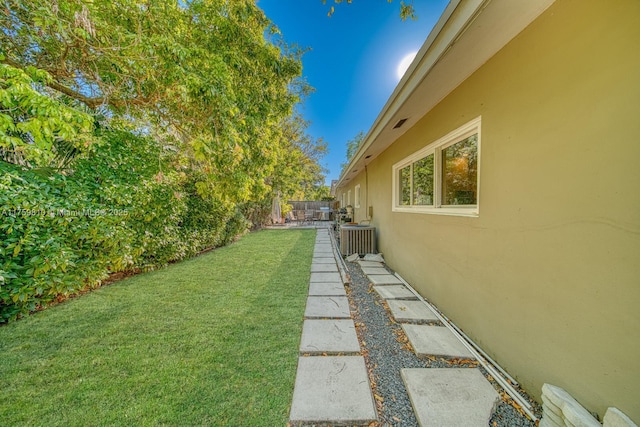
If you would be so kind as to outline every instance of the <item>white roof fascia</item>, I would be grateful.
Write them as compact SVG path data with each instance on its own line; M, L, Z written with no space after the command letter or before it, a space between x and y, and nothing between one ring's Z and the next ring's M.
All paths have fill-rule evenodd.
M365 165L365 153L374 158L414 125L418 120L495 54L551 5L555 0L456 0L450 2L409 68L390 97L367 134L363 142L340 177L337 187L341 186L356 175L351 175L357 166L361 167ZM401 118L408 118L407 122L399 129L391 129L390 125L394 124Z
M451 0L447 6L414 59L380 112L360 146L352 158L344 173L340 176L337 188L341 185L344 178L386 125L388 124L391 117L406 100L428 73L428 72L448 48L451 43L465 26L467 21L461 13L458 18L441 37L441 33L462 0ZM485 0L473 0L466 5L467 19L473 15ZM455 25L459 27L456 32Z

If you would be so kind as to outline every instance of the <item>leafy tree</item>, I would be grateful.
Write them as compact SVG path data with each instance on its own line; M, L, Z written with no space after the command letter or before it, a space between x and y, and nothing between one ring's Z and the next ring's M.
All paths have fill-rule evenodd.
M135 126L174 147L182 154L182 165L204 171L206 179L198 187L199 191L211 193L230 202L247 200L254 194L260 195L265 191L264 182L277 159L270 149L282 120L290 114L298 96L296 79L301 74L300 52L268 43L264 32L273 31L270 22L252 0L193 0L189 1L101 0L86 2L75 0L8 0L0 17L1 62L23 70L33 67L47 71L50 77L40 83L51 93L63 94L95 111L135 122Z
M247 229L247 218L259 220L274 194L321 193L324 175L319 163L327 144L306 134L307 123L292 113L294 105L308 88L297 80L301 71L300 52L267 40L264 33L275 30L253 0L126 1L122 0L7 0L0 11L0 276L0 323L96 284L110 272L132 269L151 269L228 242ZM40 174L42 168L57 168Z
M329 194L329 188L324 185L326 170L320 165L320 161L327 151L327 145L324 140L311 137L307 132L309 122L304 120L299 114L294 114L283 122L278 144L273 147L278 157L277 166L273 168L271 175L266 180L270 190L262 199L256 199L251 203L245 204L247 215L254 224L262 224L267 221L271 210L271 205L274 197L278 195L281 201L292 200L319 200Z
M362 143L366 135L362 130L356 136L347 142L346 149L347 147L346 154L346 162L341 164L342 171L344 171Z
M93 118L89 115L68 106L59 101L37 91L36 87L44 85L52 78L45 72L28 66L24 71L5 64L0 64L0 159L10 163L37 167L50 166L64 166L78 153L84 151L93 142Z
M412 20L417 20L417 15L415 14L415 10L413 6L413 0L410 0L410 3L408 4L403 1L400 2L400 16L403 21L409 18ZM353 0L334 0L334 4L339 4L345 2L350 4ZM331 6L327 16L332 16L335 11L335 6ZM326 4L327 0L322 0L323 4ZM386 0L390 3L394 0Z

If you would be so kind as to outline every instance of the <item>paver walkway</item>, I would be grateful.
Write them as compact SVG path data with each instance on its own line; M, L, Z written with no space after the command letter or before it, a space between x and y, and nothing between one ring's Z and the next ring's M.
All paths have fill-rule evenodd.
M377 420L377 413L370 386L365 361L362 355L338 263L328 230L319 229L317 235L300 349L300 354L289 423L294 426L367 425ZM414 368L401 370L401 375L420 426L486 426L499 399L498 393L477 368ZM361 260L362 268L378 295L386 301L395 320L400 323L418 356L430 355L470 359L474 357L449 329L440 325L436 313L425 304L396 276L388 272L382 263Z
M355 326L352 319L342 277L339 272L328 230L318 229L312 264L310 284L300 349L300 354L290 416L290 424L295 426L308 425L367 425L378 419L365 363L356 334Z

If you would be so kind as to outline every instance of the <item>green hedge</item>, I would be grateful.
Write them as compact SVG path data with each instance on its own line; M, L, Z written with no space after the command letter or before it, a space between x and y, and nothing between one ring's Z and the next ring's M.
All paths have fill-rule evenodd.
M46 172L23 168L0 161L0 323L15 319L62 296L68 296L88 287L97 286L109 273L135 269L153 269L195 254L207 248L226 244L247 229L248 223L236 207L198 194L196 184L203 178L192 172L182 172L153 139L123 131L103 130L98 135L101 142L90 154L74 162L72 170L64 172Z

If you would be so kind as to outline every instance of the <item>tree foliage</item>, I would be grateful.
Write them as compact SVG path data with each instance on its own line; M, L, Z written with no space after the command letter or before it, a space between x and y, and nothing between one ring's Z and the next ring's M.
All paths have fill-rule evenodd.
M51 78L46 72L28 66L24 71L4 64L0 64L0 156L18 164L38 166L63 166L74 154L87 148L92 141L93 119L90 115L68 106L37 91L36 87L46 84Z
M413 4L413 0L411 0L408 4L401 0L400 3L400 17L403 21L409 18L409 19L413 20L417 20L417 16ZM335 4L340 4L344 2L350 4L354 0L333 0ZM335 6L331 6L328 13L329 18L335 13ZM326 4L327 0L322 0L323 4ZM386 0L390 3L394 0Z
M349 163L358 150L360 146L363 142L366 135L362 130L356 136L347 142L346 147L346 162L341 164L342 169L343 173Z
M280 133L279 125L291 112L298 99L296 80L301 72L299 52L269 43L263 35L272 28L270 22L252 0L194 0L185 2L128 0L64 1L37 0L21 1L10 0L1 17L0 43L5 63L22 70L32 67L47 71L51 78L42 82L48 89L65 95L94 110L106 110L111 114L133 121L180 151L187 166L200 169L208 179L199 187L235 203L265 192L264 180L276 161L269 148Z
M320 161L327 144L306 134L308 124L293 112L297 103L308 88L298 80L301 72L300 52L264 38L266 33L276 30L252 0L163 0L153 1L131 0L7 0L0 11L0 266L0 323L96 284L109 273L133 269L152 269L193 255L206 248L224 245L248 228L247 218L262 224L274 195L321 194L324 177Z

